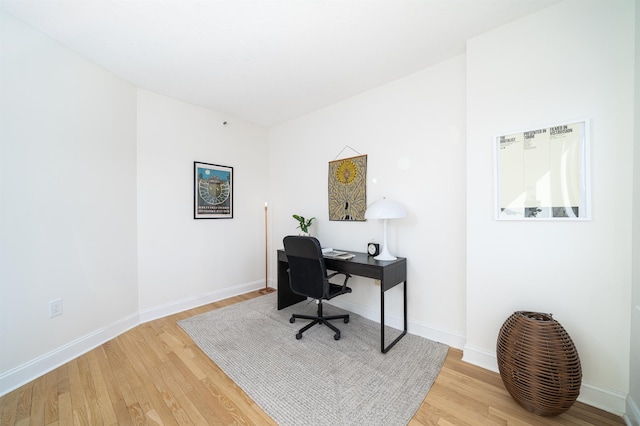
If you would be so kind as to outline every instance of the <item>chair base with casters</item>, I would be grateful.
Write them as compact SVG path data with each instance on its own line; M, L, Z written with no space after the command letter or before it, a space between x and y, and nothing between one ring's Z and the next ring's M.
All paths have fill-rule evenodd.
M313 321L301 329L300 329L296 335L296 339L302 339L302 333L306 331L316 324L324 324L332 330L334 331L334 339L339 340L341 336L341 331L328 321L333 320L343 319L344 323L349 323L349 314L327 316L323 315L323 305L322 300L317 300L316 302L318 306L316 316L297 314L291 314L290 323L295 323L296 319L305 319Z

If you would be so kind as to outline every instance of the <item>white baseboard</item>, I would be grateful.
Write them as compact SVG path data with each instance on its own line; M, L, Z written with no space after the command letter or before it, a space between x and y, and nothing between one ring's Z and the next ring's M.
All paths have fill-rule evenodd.
M465 345L463 349L463 356L462 360L469 363L497 373L499 372L497 361L495 353L490 353L473 346L469 345Z
M408 332L437 342L443 343L451 347L458 349L462 349L465 341L465 336L449 331L440 329L428 324L413 321L410 321L408 325Z
M586 404L603 410L616 415L622 416L625 412L625 401L627 398L626 394L596 386L583 382L578 400ZM495 372L499 372L497 361L495 353L489 353L465 344L463 357L463 361Z
M439 342L455 348L462 349L465 338L460 335L440 329L434 327L423 323L410 321L408 324L408 333L429 339L433 341ZM339 299L333 299L327 303L357 314L375 322L380 323L380 311L371 307L344 301ZM403 320L402 316L390 314L385 314L385 324L395 329L402 330L403 326Z
M10 370L0 374L0 397L25 384L82 355L142 323L146 322L234 296L247 293L264 287L264 281L261 280L213 292L197 297L186 299L141 311L75 340L63 346Z
M499 373L495 352L492 353L466 344L464 336L449 332L424 324L416 322L409 322L408 327L409 333L443 343L455 348L463 350L463 361L467 362L493 372ZM623 416L630 426L640 426L640 413L634 401L622 393L592 385L583 382L578 401L603 410L619 416ZM341 299L334 299L329 303L341 308L360 315L375 322L380 322L380 311L369 307L345 301ZM386 314L385 324L397 329L402 329L403 321L402 316Z
M149 309L141 310L139 314L140 318L140 323L145 323L156 319L161 318L211 303L264 288L264 281L260 280L223 289L204 294L196 297L188 298L158 306Z
M625 421L628 426L640 426L640 409L635 401L629 396L627 397L626 412L624 417Z
M578 401L614 414L621 416L625 413L627 395L619 392L585 383L583 382L578 399Z
M355 313L375 322L380 322L380 312L377 310L367 306L345 301L339 298L335 298L324 303L326 303L348 311ZM391 315L387 315L385 324L397 329L402 329L403 322L401 317Z
M17 388L45 374L112 339L132 328L139 324L139 318L137 313L136 313L108 326L102 328L32 360L8 371L0 374L0 396L4 395Z
M264 288L264 281L255 281L192 298L185 299L156 307L139 312L89 334L4 373L0 374L0 397L5 394L47 373L140 324L210 303ZM463 349L463 361L498 373L497 363L495 355L464 344L464 336L416 322L409 322L408 332L423 337L446 344L455 348ZM622 415L626 412L625 419L628 425L640 425L640 411L635 401L621 393L583 383L579 401L617 415ZM331 303L343 309L351 311L373 321L380 322L380 312L367 306L335 300ZM402 316L386 314L385 324L397 329L402 329L403 321Z

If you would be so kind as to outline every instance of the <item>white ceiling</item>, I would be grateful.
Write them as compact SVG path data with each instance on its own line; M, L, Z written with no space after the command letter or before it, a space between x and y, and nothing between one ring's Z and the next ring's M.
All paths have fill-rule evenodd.
M560 0L184 0L0 0L0 8L139 87L222 112L268 127L275 125L318 109L419 70L464 52L466 39L556 3Z

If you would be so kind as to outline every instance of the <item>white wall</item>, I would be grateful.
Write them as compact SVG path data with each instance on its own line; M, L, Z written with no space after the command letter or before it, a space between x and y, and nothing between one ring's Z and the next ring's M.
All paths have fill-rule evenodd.
M1 37L0 168L0 391L10 388L55 363L67 361L69 345L96 332L111 336L123 330L138 308L136 236L136 124L135 119L136 91L134 87L0 11ZM63 298L63 315L49 319L49 300ZM95 343L89 338L84 342L85 348Z
M633 198L633 220L632 224L633 230L632 250L633 278L633 292L631 302L631 319L630 388L626 411L629 417L635 421L635 425L640 425L640 165L640 83L640 43L640 7L636 0L635 7L635 111L634 163Z
M467 82L467 336L465 359L496 370L495 345L499 328L508 316L519 309L552 313L570 334L579 351L584 375L580 400L619 413L624 413L624 401L629 388L632 205L634 77L633 68L634 17L632 0L573 1L569 0L470 40L467 46L468 75ZM497 135L581 118L591 119L591 170L592 220L587 222L494 222L493 138Z
M139 302L143 320L154 318L219 299L263 287L265 279L264 205L267 198L268 151L267 134L265 129L213 111L198 107L147 91L138 90L138 218ZM233 167L234 207L234 219L193 219L193 171L194 161Z
M323 245L355 251L364 251L368 242L374 239L381 243L383 230L381 221L343 222L328 220L328 163L336 159L367 154L367 204L386 196L403 204L409 213L407 218L388 222L388 240L391 253L408 258L408 314L410 332L424 335L461 348L465 331L465 261L465 60L463 55L442 63L277 127L270 129L270 203L273 215L272 252L281 247L283 236L298 233L297 224L290 216L294 213L318 219L312 228L312 234L318 237ZM331 301L379 321L379 288L370 280L354 277L350 282L355 292ZM387 299L388 322L400 325L402 286L390 290ZM271 280L276 280L275 254L272 259Z
M291 213L319 218L312 230L326 245L363 252L366 242L382 238L382 224L374 221L351 223L327 221L327 163L339 157L368 154L368 202L387 196L405 204L410 217L389 223L390 251L409 259L409 331L465 349L466 360L495 370L495 341L500 325L514 310L529 309L550 312L568 329L581 354L585 385L580 399L613 412L623 412L626 393L637 408L638 384L637 337L630 338L633 306L638 305L638 272L632 268L632 249L638 252L637 212L631 219L633 157L633 105L633 2L620 0L570 0L469 41L467 56L460 56L267 131L242 121L135 88L1 13L0 163L0 393L111 335L139 322L264 285L264 201L270 203L270 281L275 284L275 253L285 235L298 232ZM585 223L493 222L493 137L497 134L579 118L591 118L593 220ZM234 166L236 194L234 220L193 220L193 160ZM369 280L353 277L354 292L335 302L378 320L378 290ZM394 289L387 299L390 322L400 324L400 289ZM48 319L48 301L63 296L64 316ZM638 189L633 188L637 210Z
M264 203L267 198L267 130L246 122L135 88L37 31L0 12L2 42L0 179L0 395L42 374L146 320L263 287L265 278ZM234 218L229 220L193 220L193 164L194 160L234 166ZM63 298L63 315L49 319L49 300Z

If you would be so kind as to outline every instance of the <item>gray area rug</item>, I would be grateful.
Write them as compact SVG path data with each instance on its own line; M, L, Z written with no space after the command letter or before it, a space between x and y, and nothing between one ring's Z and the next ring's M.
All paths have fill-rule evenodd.
M406 425L420 406L440 371L448 350L447 346L409 333L386 354L380 353L380 324L350 313L350 322L346 324L339 320L333 322L341 331L341 340L335 341L331 329L319 324L305 332L301 340L296 340L295 333L308 322L298 319L295 324L288 323L292 313L315 314L316 304L309 301L278 311L275 292L183 320L178 323L204 352L268 414L280 425L386 425ZM325 304L323 313L330 315L344 313L341 309ZM389 342L399 334L397 330L389 329L384 332Z

